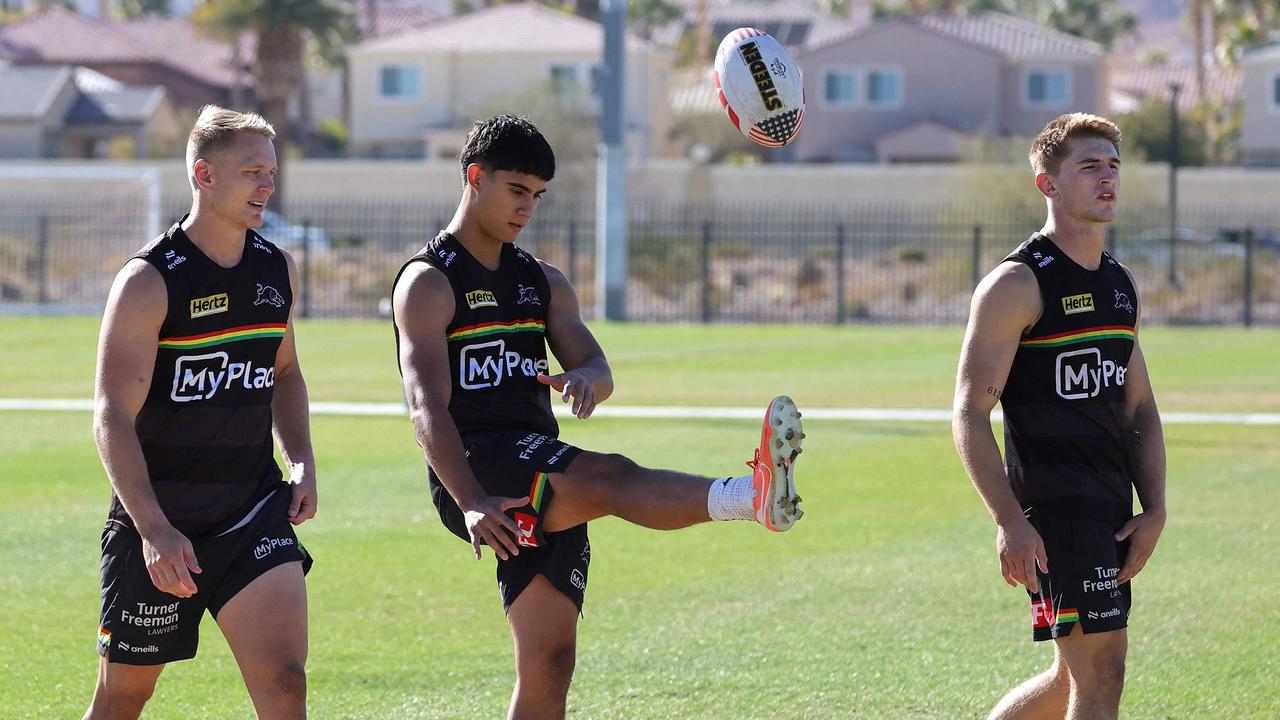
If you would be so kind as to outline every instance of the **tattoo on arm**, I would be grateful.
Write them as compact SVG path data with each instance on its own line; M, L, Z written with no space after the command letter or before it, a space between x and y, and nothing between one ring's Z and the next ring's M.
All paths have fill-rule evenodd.
M1001 389L990 385L987 389L987 394L991 395L998 399L1000 398L1002 393Z

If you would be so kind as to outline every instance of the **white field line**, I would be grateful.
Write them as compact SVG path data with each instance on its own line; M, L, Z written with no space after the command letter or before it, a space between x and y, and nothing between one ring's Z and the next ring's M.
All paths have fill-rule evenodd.
M614 406L605 405L597 408L593 416L602 417L666 419L758 420L763 416L763 409L755 407ZM837 408L802 408L804 419L880 422L950 422L952 411L944 409ZM1165 424L1190 424L1271 426L1280 425L1280 413L1234 413L1166 412L1161 415ZM401 416L406 414L405 406L396 403L313 402L310 411L318 415L375 416ZM91 411L94 404L89 400L25 399L0 399L0 411ZM568 416L568 406L557 404L554 409L557 415ZM992 412L992 419L1002 420L1001 412Z

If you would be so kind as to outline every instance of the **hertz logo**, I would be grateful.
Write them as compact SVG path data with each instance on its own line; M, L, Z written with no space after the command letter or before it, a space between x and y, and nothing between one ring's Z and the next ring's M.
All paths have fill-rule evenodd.
M474 309L481 307L488 306L497 307L497 303L495 295L491 292L486 290L475 290L466 293L465 299L470 309Z
M1091 293L1087 293L1060 298L1065 316L1089 312L1093 312L1095 308L1094 300Z
M229 310L229 299L228 294L223 293L215 295L190 300L190 318L196 318L226 312Z

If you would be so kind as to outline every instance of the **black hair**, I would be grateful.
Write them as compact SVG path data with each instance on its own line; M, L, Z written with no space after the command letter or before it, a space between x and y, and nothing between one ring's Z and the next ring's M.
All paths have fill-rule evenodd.
M555 173L555 156L549 144L541 133L527 118L505 114L476 122L467 137L459 156L464 183L468 166L473 163L481 165L487 172L511 171L535 176L549 183Z

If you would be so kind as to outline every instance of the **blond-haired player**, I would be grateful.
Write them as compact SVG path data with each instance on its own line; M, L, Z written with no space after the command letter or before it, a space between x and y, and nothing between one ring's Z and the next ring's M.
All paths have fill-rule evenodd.
M311 561L291 528L316 514L316 483L309 431L307 390L297 362L291 312L298 276L290 255L255 232L275 185L274 129L260 116L206 106L189 136L186 159L193 196L191 212L138 252L117 275L108 300L100 335L95 395L94 433L114 493L102 540L102 602L98 638L101 657L97 685L86 718L138 718L166 663L195 656L200 622L206 610L213 616L236 658L259 718L305 718L307 621L304 574ZM272 431L290 472L285 478L273 457Z

